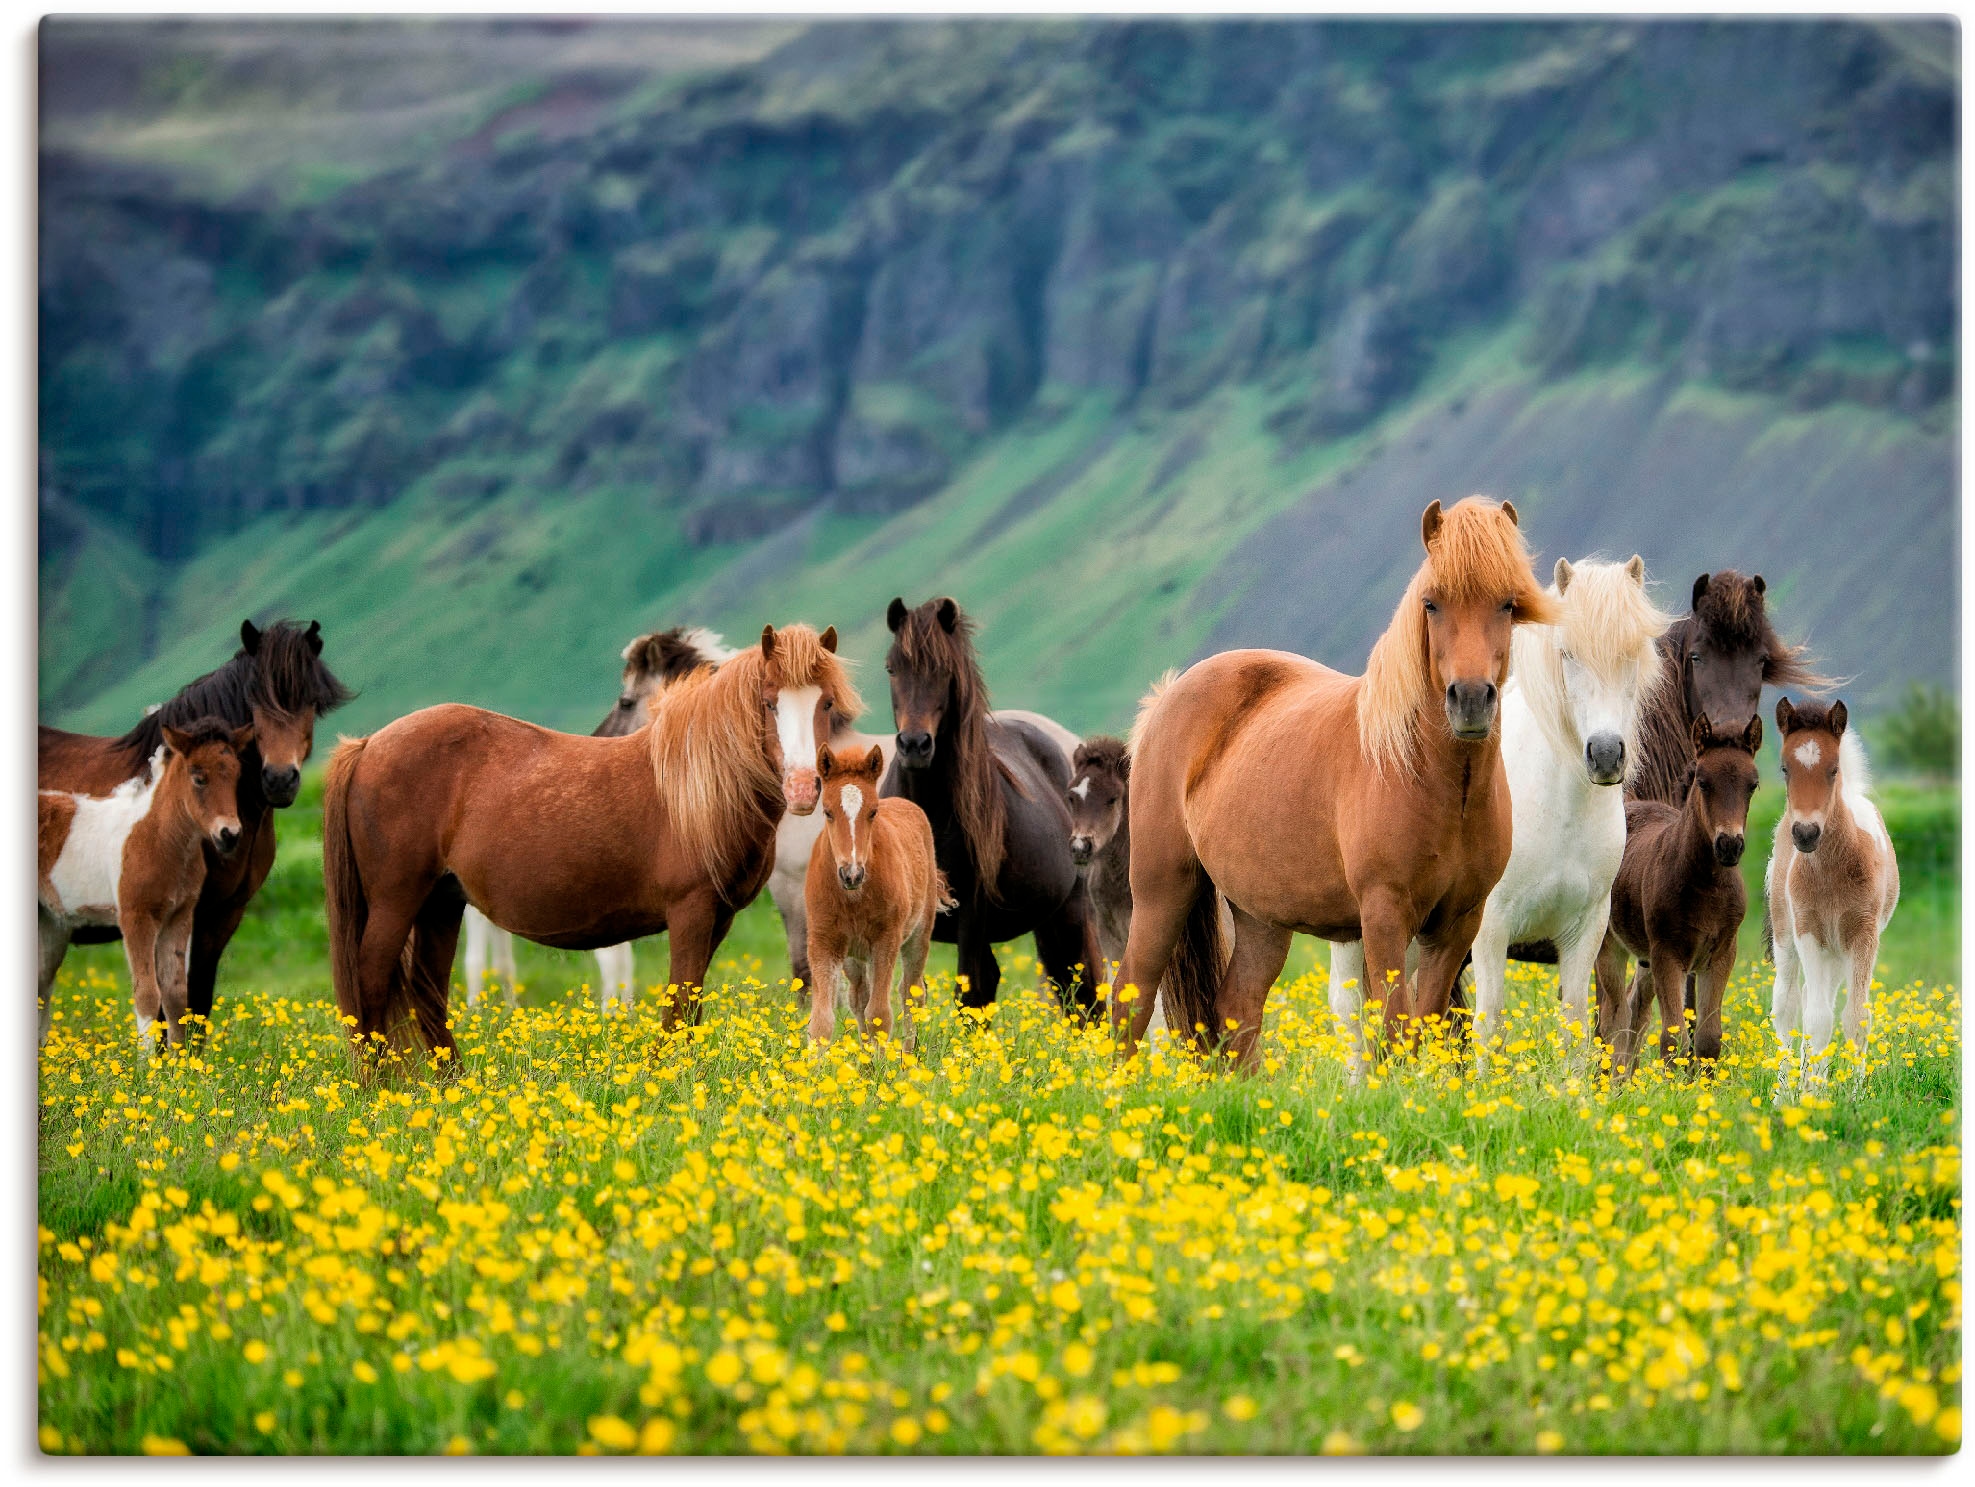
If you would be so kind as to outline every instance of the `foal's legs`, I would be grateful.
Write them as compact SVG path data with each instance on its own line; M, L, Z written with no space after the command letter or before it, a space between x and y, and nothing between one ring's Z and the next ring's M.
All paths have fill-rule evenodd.
M52 1024L52 989L69 944L68 932L43 908L37 905L37 919L39 964L38 987L38 1043L45 1046Z
M871 1000L873 953L867 945L862 957L847 955L840 968L840 1004L847 1008L860 1031L866 1030Z
M1627 978L1628 954L1622 942L1608 928L1596 953L1595 986L1598 1003L1596 1028L1598 1037L1612 1049L1615 1069L1631 1056L1633 1023L1631 1005L1632 987ZM1622 1058L1620 1052L1621 1040L1626 1050Z
M1805 986L1803 1026L1806 1064L1805 1083L1824 1081L1826 1061L1835 1023L1838 989L1846 974L1846 962L1842 952L1807 940L1798 946L1803 959Z
M608 1012L614 1003L628 1011L633 1003L635 991L635 963L632 942L624 942L616 945L599 948L595 953L598 962L600 1010Z
M126 909L121 915L126 956L132 979L133 1004L139 1050L149 1051L154 1047L151 1032L162 1012L162 994L157 975L157 954L162 924L149 910Z
M1694 1047L1699 1066L1711 1072L1718 1061L1722 1039L1721 1022L1723 998L1735 963L1737 948L1735 935L1731 933L1723 937L1722 943L1716 946L1705 968L1696 973L1696 1017Z
M1780 921L1773 916L1776 906L1772 900L1772 952L1776 970L1771 999L1772 1024L1779 1044L1778 1081L1775 1093L1779 1103L1786 1097L1794 1075L1800 1073L1802 1052L1798 1036L1802 1030L1805 983L1803 963L1792 925L1786 916Z
M1209 1029L1211 1037L1225 1039L1224 1047L1242 1072L1253 1072L1258 1065L1264 1009L1267 995L1281 971L1291 942L1291 931L1255 918L1236 906L1232 907L1235 930L1232 958L1224 975L1216 1009L1222 1026Z
M894 1026L892 1004L892 989L902 937L895 933L873 942L866 972L867 987L863 1025L867 1031L892 1037Z
M901 1027L900 1041L905 1050L912 1051L916 1040L916 1027L926 1003L924 975L931 940L932 916L929 910L925 924L905 939L903 945Z
M1670 1066L1679 1053L1685 1026L1685 989L1688 978L1688 967L1666 949L1655 948L1650 957L1652 981L1661 1017L1659 1048L1662 1062Z
M1850 966L1847 995L1843 1013L1843 1026L1856 1058L1856 1079L1864 1077L1871 1013L1871 986L1876 964L1879 936L1877 928L1867 927L1849 947Z
M835 1001L841 965L841 947L828 941L813 927L808 936L807 958L813 973L805 988L809 991L811 1012L807 1032L812 1042L820 1044L831 1041L835 1037L836 1023Z
M194 904L188 903L177 909L162 923L154 951L161 1006L169 1047L184 1047L190 1032L185 1021L188 1011L187 990L190 948L193 932Z

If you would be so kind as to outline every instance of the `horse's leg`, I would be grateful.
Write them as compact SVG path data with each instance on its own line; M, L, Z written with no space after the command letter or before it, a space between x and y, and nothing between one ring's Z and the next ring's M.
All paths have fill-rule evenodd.
M1034 932L1039 957L1064 1013L1089 1018L1096 1008L1096 977L1102 958L1083 885L1080 881L1075 891L1058 916L1037 924Z
M1595 969L1595 988L1597 1000L1597 1036L1611 1049L1617 1066L1619 1040L1630 1035L1629 999L1631 988L1627 974L1628 954L1622 942L1610 931L1607 918L1607 928L1596 952ZM1609 898L1604 903L1609 914Z
M1697 1003L1694 1044L1698 1068L1711 1075L1718 1065L1722 1036L1722 1005L1735 962L1737 950L1736 937L1732 932L1716 947L1707 964L1697 976Z
M122 927L127 961L132 979L133 1005L139 1049L148 1051L153 1048L152 1029L160 1017L162 1005L162 993L158 982L156 954L162 927L156 916L145 910L130 910L122 914Z
M1479 908L1447 925L1431 944L1421 944L1418 962L1412 971L1414 1016L1422 1026L1427 1018L1441 1019L1446 1036L1459 1046L1459 1021L1453 1011L1456 984L1479 929L1484 910Z
M1478 1071L1486 1072L1488 1051L1492 1045L1501 1042L1506 1001L1506 967L1511 934L1505 908L1491 898L1483 913L1471 947L1475 991L1474 1024Z
M370 899L357 955L358 1022L352 1033L361 1051L371 1057L382 1053L408 1012L401 985L403 953L417 914L419 900L401 901L394 895L389 901L376 896Z
M428 896L415 921L412 958L407 988L422 1040L433 1054L440 1056L448 1069L457 1068L458 1048L449 1024L448 1008L452 967L455 957L464 901L442 887Z
M670 981L676 989L664 1015L663 1027L668 1033L682 1024L697 1026L701 1017L701 1004L705 978L713 957L731 925L734 913L722 904L710 885L670 905L667 914L671 945Z
M492 937L493 957L496 975L501 987L505 1006L513 1010L518 1004L518 974L514 935L510 932L496 928Z
M1871 990L1879 942L1878 930L1869 923L1848 948L1850 962L1847 994L1843 1014L1843 1027L1856 1059L1856 1079L1862 1081L1865 1071L1871 1013Z
M189 962L196 907L188 903L169 917L161 926L155 950L161 1009L169 1046L183 1048L188 1040L189 1029L187 1025Z
M1364 959L1362 941L1330 942L1328 1001L1345 1045L1347 1082L1355 1087L1363 1081L1367 1050L1365 1034L1362 1024Z
M1800 1076L1802 1057L1801 1040L1804 994L1804 968L1792 923L1779 923L1772 917L1772 953L1776 969L1771 998L1771 1020L1779 1044L1778 1075L1775 1097L1779 1105L1787 1099L1795 1075Z
M187 989L187 1009L197 1020L190 1030L195 1040L202 1039L210 1030L210 1019L215 1000L217 972L221 956L242 922L253 893L251 889L211 905L203 897L193 911L188 956ZM273 832L270 827L261 833L272 855ZM266 874L263 870L258 877L250 876L248 882L256 887Z
M1630 980L1619 1016L1618 1043L1614 1049L1614 1072L1630 1073L1636 1066L1643 1042L1645 1029L1658 1001L1650 958L1638 960Z
M922 1019L926 1007L925 968L931 941L932 918L929 911L926 924L906 938L903 945L900 1040L903 1048L909 1052L915 1047L917 1023Z
M1812 942L1803 957L1805 981L1803 1028L1806 1085L1824 1082L1828 1054L1836 1017L1836 1005L1839 986L1845 975L1845 960L1837 950Z
M1560 992L1566 1029L1575 1029L1574 1035L1581 1049L1592 1050L1598 1025L1591 1008L1591 986L1595 963L1600 956L1609 917L1609 899L1607 895L1598 898L1572 935L1560 938L1557 945Z
M808 959L814 974L807 984L811 1009L807 1033L813 1043L827 1043L835 1037L836 1027L835 1000L838 980L841 973L841 947L828 942L812 931L808 943Z
M1222 1016L1222 1026L1209 1032L1225 1039L1224 1047L1242 1073L1253 1073L1257 1067L1266 999L1285 962L1291 939L1291 931L1253 917L1236 906L1232 908L1235 930L1232 955L1223 979L1217 1010Z
M1670 1066L1679 1054L1685 1027L1685 1011L1684 990L1688 980L1688 968L1680 959L1664 948L1654 947L1651 957L1652 980L1661 1017L1659 1048L1663 1064Z
M993 1005L997 997L1000 971L991 941L987 937L982 915L970 906L962 905L956 934L958 973L967 980L959 998L961 1006L978 1009Z
M811 959L808 950L808 940L804 876L785 874L778 865L770 879L769 885L771 897L783 923L791 968L791 979L806 986L810 983Z
M864 1026L868 1031L885 1035L888 1039L894 1036L892 993L897 964L903 936L895 933L873 942L867 966Z
M1360 899L1360 915L1365 966L1364 987L1367 998L1381 1002L1383 1010L1383 1029L1389 1045L1401 1031L1402 1019L1410 1018L1414 1010L1406 970L1407 954L1414 927L1413 919L1398 893L1386 887L1373 887Z
M840 968L839 993L840 1005L851 1017L860 1032L867 1031L871 991L872 951L867 947L863 955L847 955Z
M489 941L493 928L489 920L477 909L469 905L462 916L465 939L464 956L464 975L466 1002L469 1009L476 1007L482 993L487 968Z
M52 995L57 974L64 960L69 943L69 934L46 910L37 905L39 963L38 986L38 1044L45 1046L52 1024Z
M599 969L600 991L600 1011L608 1013L614 1003L629 1011L634 1001L635 960L632 942L624 942L617 945L602 947L595 952Z

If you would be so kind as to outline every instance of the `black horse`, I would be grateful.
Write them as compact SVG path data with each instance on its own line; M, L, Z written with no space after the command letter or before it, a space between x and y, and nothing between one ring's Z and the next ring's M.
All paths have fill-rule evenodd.
M105 796L127 779L147 774L168 726L181 729L194 719L217 716L232 727L255 726L255 741L243 759L238 793L241 839L223 855L209 842L205 848L207 875L195 912L188 968L188 1011L204 1019L211 1016L219 958L238 928L247 905L269 875L277 851L272 811L292 804L299 790L301 767L312 751L315 722L354 696L323 663L320 625L278 621L261 630L248 620L241 625L241 648L228 663L188 684L118 739L79 735L43 726L39 731L39 786L46 789ZM120 938L115 928L79 931L78 943L102 943Z
M957 945L962 1006L983 1007L994 1003L1001 974L992 946L1033 932L1042 964L1067 1012L1093 1013L1101 962L1093 912L1069 847L1070 821L1064 798L1070 781L1067 760L1057 743L1027 723L993 718L972 641L973 625L951 598L941 597L909 611L901 598L893 599L886 618L894 637L886 662L897 729L897 752L880 794L908 799L925 811L934 831L937 861L959 906L937 916L934 937Z

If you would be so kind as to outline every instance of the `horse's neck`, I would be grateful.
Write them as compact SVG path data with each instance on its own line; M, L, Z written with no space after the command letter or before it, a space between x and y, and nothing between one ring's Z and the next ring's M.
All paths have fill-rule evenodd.
M1425 778L1450 793L1458 803L1457 808L1463 816L1489 803L1492 797L1501 755L1501 731L1499 724L1487 739L1472 742L1446 737L1437 737L1433 731L1434 718L1428 717L1421 733L1432 741L1420 747Z
M1698 785L1691 786L1681 806L1680 817L1673 839L1678 881L1683 891L1704 886L1721 866L1715 857L1713 839L1701 815L1698 803Z
M150 859L176 876L189 869L202 850L203 833L181 791L182 781L166 779L153 797L150 811L133 828L132 839Z
M1831 802L1827 809L1822 842L1812 860L1829 876L1841 877L1858 863L1869 858L1877 846L1876 837L1852 809L1843 787L1845 783L1841 775L1834 783Z

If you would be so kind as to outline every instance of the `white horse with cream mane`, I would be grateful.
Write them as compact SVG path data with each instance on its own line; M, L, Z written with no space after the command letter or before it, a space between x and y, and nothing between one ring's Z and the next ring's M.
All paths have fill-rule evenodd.
M1591 1034L1590 982L1609 917L1611 889L1622 859L1626 834L1623 784L1640 757L1637 732L1647 704L1666 671L1656 643L1671 621L1647 596L1643 560L1636 555L1624 563L1558 560L1550 593L1560 601L1560 624L1518 626L1513 633L1510 676L1501 701L1502 756L1512 799L1513 842L1509 864L1489 897L1472 947L1477 1041L1482 1054L1501 1036L1509 956L1557 960L1566 1023ZM1339 1016L1356 1013L1356 998L1343 988L1363 979L1362 945L1332 944L1331 1004Z

